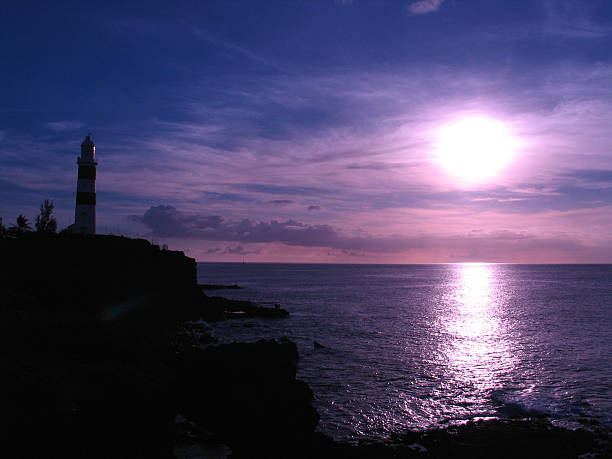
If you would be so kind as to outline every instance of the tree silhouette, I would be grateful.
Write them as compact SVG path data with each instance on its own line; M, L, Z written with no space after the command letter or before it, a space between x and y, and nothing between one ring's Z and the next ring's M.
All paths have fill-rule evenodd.
M2 217L0 217L0 239L5 238L8 236L8 230L2 221Z
M12 225L11 224L11 229L16 231L18 232L22 232L31 231L32 229L27 218L23 215L21 214L17 217L16 222L16 224Z
M37 232L50 233L55 233L57 229L57 221L51 215L54 209L54 205L52 201L46 200L41 204L40 209L40 214L36 217L35 226Z

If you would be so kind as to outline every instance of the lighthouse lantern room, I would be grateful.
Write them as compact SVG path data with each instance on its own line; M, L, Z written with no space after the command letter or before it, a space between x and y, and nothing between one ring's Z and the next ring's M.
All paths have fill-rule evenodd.
M81 155L77 158L78 170L78 176L75 215L75 219L73 227L73 232L83 234L95 234L96 230L96 191L95 184L97 163L95 153L95 147L90 133L81 144Z

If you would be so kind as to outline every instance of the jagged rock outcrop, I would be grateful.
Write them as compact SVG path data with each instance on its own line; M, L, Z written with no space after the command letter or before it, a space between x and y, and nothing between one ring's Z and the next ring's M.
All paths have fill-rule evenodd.
M306 384L296 379L298 356L296 345L289 341L280 342L263 340L255 343L237 343L211 347L203 351L194 351L183 356L179 375L180 414L220 435L233 450L235 457L269 458L274 457L306 457L311 444L312 435L320 417L311 405L313 394Z
M510 459L529 459L552 458L558 459L595 458L611 458L612 448L609 432L604 431L570 430L555 426L544 420L524 420L490 420L473 421L462 425L426 431L399 433L386 440L362 440L357 444L340 443L322 434L316 434L313 439L312 457L319 459L448 459L487 459L491 458Z

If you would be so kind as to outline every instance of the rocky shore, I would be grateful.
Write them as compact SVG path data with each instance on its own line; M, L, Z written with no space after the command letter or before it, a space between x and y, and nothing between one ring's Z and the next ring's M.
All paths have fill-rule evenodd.
M543 420L491 421L467 424L453 429L400 434L385 441L362 441L358 444L340 443L316 431L318 415L312 405L313 393L296 375L299 356L295 344L288 340L215 345L200 321L222 320L238 316L285 317L288 313L282 309L206 296L196 282L196 262L179 252L162 250L146 241L109 236L90 236L25 234L18 238L0 240L2 255L0 337L3 352L0 356L6 386L1 395L5 457L171 458L198 457L231 451L233 458L281 458L540 457L610 457L610 432L572 431L555 427Z
M241 287L235 284L230 285L214 284L199 284L199 287L203 290L232 290L241 289Z

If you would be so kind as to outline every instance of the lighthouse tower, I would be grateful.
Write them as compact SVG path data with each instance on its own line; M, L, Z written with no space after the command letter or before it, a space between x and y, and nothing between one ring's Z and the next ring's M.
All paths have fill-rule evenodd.
M96 230L96 192L95 185L97 161L95 155L95 146L90 135L86 136L85 140L81 143L81 155L77 158L78 170L78 174L75 217L74 224L72 228L74 233L85 234L95 234Z

